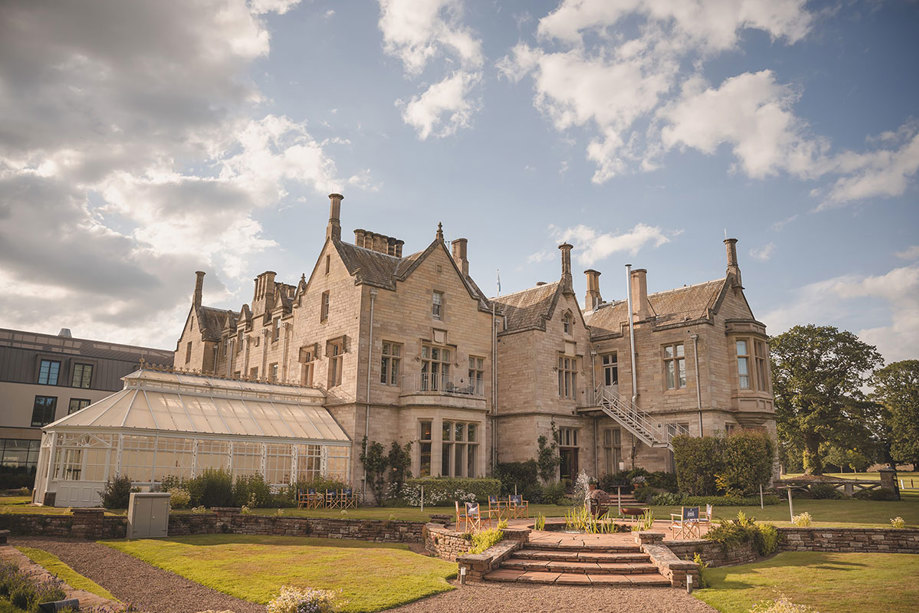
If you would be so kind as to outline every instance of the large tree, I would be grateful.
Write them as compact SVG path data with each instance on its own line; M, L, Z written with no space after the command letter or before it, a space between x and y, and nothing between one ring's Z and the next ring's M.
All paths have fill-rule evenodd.
M797 444L803 449L804 468L808 473L821 474L824 468L819 446L823 443L845 443L865 430L864 395L861 390L872 370L884 363L876 348L861 341L852 333L829 326L797 326L771 339L771 351L773 382L776 400L776 417L780 437Z
M876 371L870 382L873 388L872 398L885 408L890 435L890 453L893 459L900 462L908 462L913 464L915 470L919 463L919 360L905 360L890 364Z

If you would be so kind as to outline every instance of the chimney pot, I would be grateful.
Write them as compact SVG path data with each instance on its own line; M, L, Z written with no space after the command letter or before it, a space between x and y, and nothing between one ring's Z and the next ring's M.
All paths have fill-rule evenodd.
M631 295L633 307L633 321L638 322L648 319L650 315L650 307L648 299L646 273L646 269L634 269L631 274Z
M736 247L738 239L734 238L728 238L723 241L726 248L727 264L726 275L734 275L734 286L742 288L741 274L738 263Z
M196 271L196 281L195 288L193 296L193 304L195 308L200 308L202 303L203 287L203 283L204 277L206 273L202 271Z
M337 240L341 240L340 214L341 202L343 198L342 194L333 193L329 194L330 202L330 209L329 220L327 228L327 239L330 238Z
M453 259L462 272L464 276L468 276L469 272L469 266L467 256L467 246L468 240L465 238L459 238L451 241Z
M571 271L571 251L573 247L572 244L564 243L558 247L562 252L562 272L561 281L563 292L573 292L573 283Z
M585 307L589 310L596 310L602 302L599 286L599 280L600 272L592 269L589 269L584 271L587 278L587 290L585 303Z

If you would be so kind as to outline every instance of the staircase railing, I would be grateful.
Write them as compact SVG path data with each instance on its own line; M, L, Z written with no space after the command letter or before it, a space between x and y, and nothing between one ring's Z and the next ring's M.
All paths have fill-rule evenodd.
M595 394L596 404L609 416L650 447L661 448L667 448L672 451L672 437L679 435L689 435L688 429L678 424L668 424L665 432L659 434L655 423L650 419L650 415L632 402L610 389L604 385L598 385Z

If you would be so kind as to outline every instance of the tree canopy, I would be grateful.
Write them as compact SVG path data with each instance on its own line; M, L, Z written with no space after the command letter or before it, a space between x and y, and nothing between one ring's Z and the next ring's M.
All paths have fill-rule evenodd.
M781 437L795 448L803 450L803 464L807 472L817 474L824 472L820 447L829 443L848 448L855 439L871 437L867 428L874 405L865 401L863 389L872 370L884 363L876 348L861 341L852 333L829 326L811 325L795 327L771 339L771 354L777 425Z
M919 460L919 360L906 360L892 363L876 371L870 382L873 388L872 399L882 405L886 412L887 421L889 425L890 451L893 460L912 463L916 467Z

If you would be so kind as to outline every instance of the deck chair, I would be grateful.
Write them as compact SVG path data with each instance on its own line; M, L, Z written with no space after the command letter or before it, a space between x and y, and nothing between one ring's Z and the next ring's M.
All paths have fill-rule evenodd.
M340 506L343 508L356 508L356 496L351 488L347 489L341 490L340 495Z
M704 513L700 513L699 524L711 524L713 517L713 506L710 504L706 504L706 509Z
M341 503L339 492L331 490L328 490L325 494L324 500L324 504L325 508L338 508Z
M476 502L464 502L462 508L459 501L455 501L456 515L456 529L460 532L460 526L464 525L463 532L476 532L482 529L482 518L480 512L480 505Z
M671 514L671 522L670 527L673 538L700 538L699 523L699 507L681 507L681 513L677 514Z
M496 496L488 496L488 514L489 518L493 518L499 521L505 517L508 513L509 508L508 505L508 501L501 499Z
M508 505L510 512L514 518L529 517L528 506L528 501L524 500L521 495L510 495L508 498Z
M298 491L298 508L303 508L304 506L309 509L316 508L320 506L322 494L317 494L316 490L312 488L305 490Z

